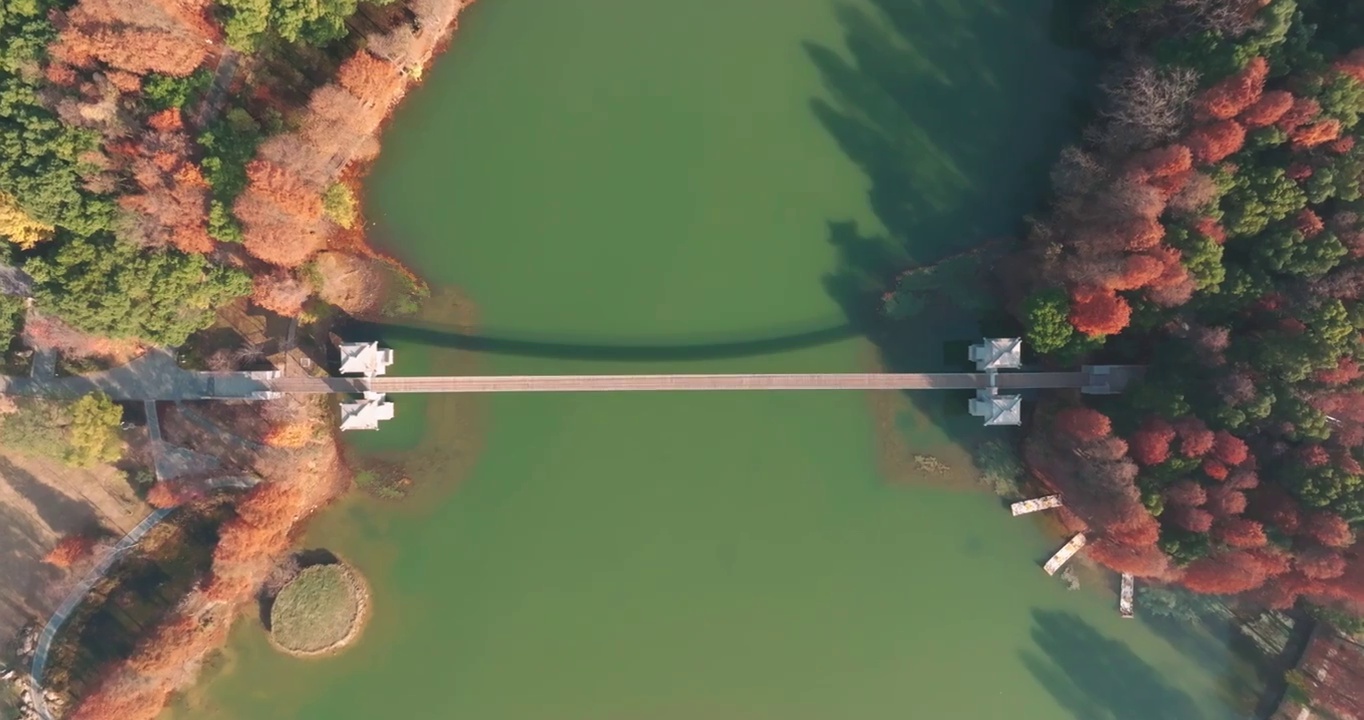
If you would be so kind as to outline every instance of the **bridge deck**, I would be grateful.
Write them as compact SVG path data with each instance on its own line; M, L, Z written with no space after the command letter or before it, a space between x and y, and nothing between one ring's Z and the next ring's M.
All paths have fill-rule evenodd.
M837 374L583 375L483 376L442 377L314 378L282 378L265 381L271 391L300 394L356 393L366 391L394 393L571 392L636 391L843 390L973 389L986 387L987 376L976 373L876 374ZM1000 377L1000 389L1043 388L1082 388L1088 376L1082 372L1065 373L1032 373Z
M989 375L973 372L915 373L698 374L658 375L544 375L437 377L380 377L372 379L345 377L270 377L269 373L237 372L197 372L180 368L171 353L158 349L132 362L107 371L72 377L0 377L0 395L77 397L97 390L121 401L180 401L208 399L261 399L262 393L317 394L347 394L368 391L391 393L586 392L623 391L971 390L990 386ZM1144 371L1141 366L1098 366L1070 372L999 372L994 381L1002 394L1031 389L1073 389L1103 393L1120 392Z

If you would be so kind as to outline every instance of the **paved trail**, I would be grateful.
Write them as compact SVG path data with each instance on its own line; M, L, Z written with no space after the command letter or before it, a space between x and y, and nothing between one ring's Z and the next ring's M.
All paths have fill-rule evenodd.
M167 508L155 510L124 536L68 594L49 619L40 634L30 670L32 697L35 709L43 720L53 720L43 696L42 682L52 645L58 632L90 591L105 575L111 567L175 509ZM228 477L213 480L209 484L210 490L232 487L250 487L259 481L253 477Z

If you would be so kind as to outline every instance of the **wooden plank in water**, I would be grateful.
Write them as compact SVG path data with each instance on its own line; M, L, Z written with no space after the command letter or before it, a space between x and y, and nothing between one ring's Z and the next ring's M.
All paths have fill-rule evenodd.
M1134 575L1125 572L1122 576L1120 596L1120 613L1123 618L1134 618Z
M1011 512L1013 516L1019 516L1042 510L1058 507L1062 504L1061 495L1052 495L1043 497L1016 502L1011 505Z
M1049 575L1053 575L1072 557L1081 549L1085 546L1087 540L1083 533L1077 534L1056 553L1052 558L1048 560L1044 567L1045 572Z

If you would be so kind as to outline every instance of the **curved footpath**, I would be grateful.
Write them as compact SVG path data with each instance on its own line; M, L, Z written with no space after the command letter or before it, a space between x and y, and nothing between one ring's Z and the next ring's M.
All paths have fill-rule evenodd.
M42 720L53 720L46 705L42 681L51 647L57 633L88 593L105 575L112 566L176 508L164 508L152 512L115 544L111 551L71 590L49 619L40 634L30 670L31 697L35 709ZM208 489L213 490L236 487L241 488L249 487L258 482L256 478L239 476L215 479L208 483Z

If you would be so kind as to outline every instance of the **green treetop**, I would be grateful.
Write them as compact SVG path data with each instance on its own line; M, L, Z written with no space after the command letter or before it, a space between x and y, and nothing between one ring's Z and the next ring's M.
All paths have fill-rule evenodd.
M68 463L83 467L116 460L122 455L122 444L118 434L123 410L102 392L82 396L70 406L71 420L68 438L70 445Z
M250 280L242 271L212 266L201 256L184 254L177 251L145 252L128 243L101 236L87 239L72 238L47 255L31 259L24 268L35 280L38 305L85 332L116 338L138 338L157 345L174 346L182 345L190 334L211 324L216 308L250 291Z

